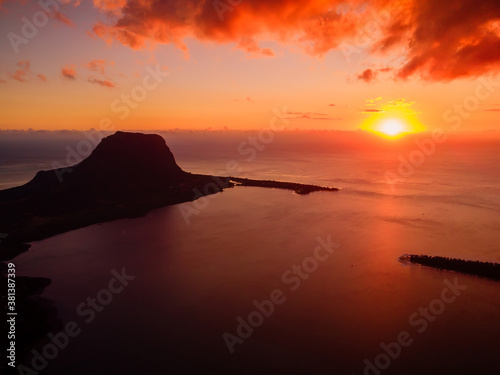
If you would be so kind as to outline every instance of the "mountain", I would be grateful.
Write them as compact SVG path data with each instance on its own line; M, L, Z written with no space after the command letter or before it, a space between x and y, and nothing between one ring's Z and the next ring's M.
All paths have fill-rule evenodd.
M183 171L176 163L173 155L161 136L152 134L118 132L111 136L104 138L87 159L72 167L38 172L34 179L20 187L0 191L0 201L24 196L28 194L47 192L85 193L103 197L107 196L114 197L118 194L128 194L132 192L148 191L152 188L162 189L168 186L175 185L190 178L190 174Z
M184 171L178 166L164 139L160 135L122 132L118 132L103 139L87 159L70 168L41 171L29 182L22 186L0 191L0 233L8 234L7 241L19 243L45 238L54 234L96 223L126 217L141 216L151 209L171 204L189 201L197 198L207 184L214 185L214 178L210 176L192 174ZM219 180L217 187L206 193L221 191L223 188L233 186L229 179Z
M87 159L71 167L38 172L32 180L22 186L0 191L0 259L9 259L28 248L23 243L42 239L60 233L89 225L121 218L141 216L154 208L198 199L201 195L214 194L234 185L287 189L302 195L317 191L335 191L339 189L285 182L259 180L231 177L222 177L192 174L184 171L178 166L172 153L161 136L153 134L129 133L120 131L103 139Z

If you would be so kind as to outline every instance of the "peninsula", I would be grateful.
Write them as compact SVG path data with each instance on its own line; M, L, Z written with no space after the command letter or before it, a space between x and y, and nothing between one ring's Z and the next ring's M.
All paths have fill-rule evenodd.
M213 194L238 185L285 189L292 190L299 194L306 194L316 191L337 191L338 189L295 183L193 174L184 171L178 166L172 153L161 136L153 134L131 133L120 131L103 139L88 157L77 165L67 168L38 172L34 178L25 185L0 191L0 232L5 234L0 245L0 259L7 260L28 249L20 244L49 237L53 235L93 224L124 218L141 216L155 208L194 200L204 195Z
M496 280L500 280L500 264L496 263L475 261L452 258L436 256L405 254L398 259L403 262L408 262L438 269L444 270L448 270L476 276L484 277Z

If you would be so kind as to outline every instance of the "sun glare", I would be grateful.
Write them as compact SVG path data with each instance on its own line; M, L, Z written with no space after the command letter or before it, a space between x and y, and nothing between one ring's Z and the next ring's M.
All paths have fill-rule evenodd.
M403 99L398 99L387 102L385 105L378 102L383 98L380 97L372 100L367 100L366 108L362 113L368 115L361 125L361 129L368 131L389 139L395 139L400 138L410 133L415 133L425 131L425 126L419 120L417 116L421 113L416 111L411 107L416 103L412 102L408 102Z
M405 126L401 121L394 119L388 119L390 120L385 120L380 126L379 131L389 136L395 136L405 131Z

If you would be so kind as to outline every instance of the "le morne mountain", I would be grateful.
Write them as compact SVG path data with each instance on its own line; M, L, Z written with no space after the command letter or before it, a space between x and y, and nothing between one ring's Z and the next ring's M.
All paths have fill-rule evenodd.
M5 245L21 243L46 238L55 234L97 223L121 218L140 216L154 208L193 200L204 194L212 194L236 185L258 186L290 189L304 195L317 190L335 191L338 189L283 182L255 180L194 174L183 171L177 164L172 153L161 136L153 134L118 132L103 139L87 159L70 168L41 171L29 182L22 186L0 191L0 232L9 235L2 241L5 253ZM212 189L206 189L209 183Z

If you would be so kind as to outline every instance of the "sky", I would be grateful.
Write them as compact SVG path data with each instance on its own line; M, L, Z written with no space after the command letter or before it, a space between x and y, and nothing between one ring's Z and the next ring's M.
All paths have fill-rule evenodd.
M302 0L52 0L29 1L0 0L0 129L79 130L108 127L119 130L221 129L242 130L267 128L277 112L286 119L288 129L375 130L401 126L403 130L487 131L500 129L500 2L496 0L459 0L448 2L433 0L372 1Z

